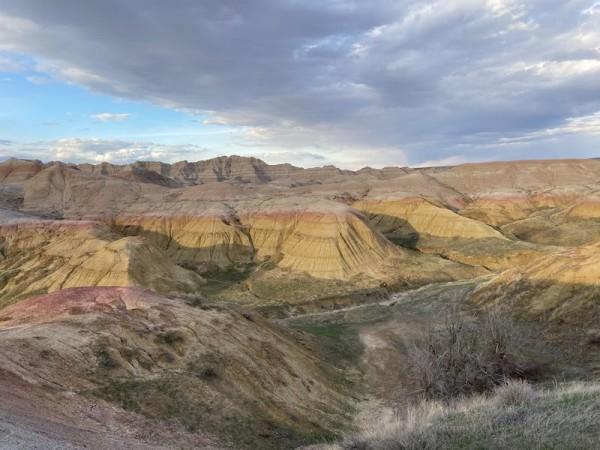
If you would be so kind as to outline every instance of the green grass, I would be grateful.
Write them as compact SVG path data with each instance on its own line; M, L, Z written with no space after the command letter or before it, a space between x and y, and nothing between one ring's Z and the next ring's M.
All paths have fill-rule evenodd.
M325 358L331 363L339 367L355 367L363 351L357 329L353 326L342 323L315 323L301 321L289 323L291 328L308 333L318 338L320 350L325 354Z

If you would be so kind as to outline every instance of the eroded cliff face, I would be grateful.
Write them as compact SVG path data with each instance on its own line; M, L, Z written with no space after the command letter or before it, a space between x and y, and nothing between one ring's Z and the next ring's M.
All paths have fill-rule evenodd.
M401 239L405 229L413 230L420 236L426 236L450 238L483 239L487 238L506 239L501 233L489 226L479 221L464 217L441 205L437 205L433 201L418 197L408 197L396 199L367 199L357 202L353 206L368 215L372 223L388 236L397 233Z
M332 201L287 198L282 200L263 201L259 204L241 205L239 213L231 209L214 210L199 214L186 216L160 215L118 215L114 221L116 227L127 234L143 235L179 262L198 265L214 264L222 268L253 263L259 263L269 260L279 267L295 272L301 272L317 278L346 280L358 274L362 274L374 277L381 276L387 258L402 256L402 250L394 246L368 224L361 214L351 208Z
M122 233L130 235L141 235L158 247L163 249L176 261L190 265L208 265L213 264L221 268L225 268L238 265L248 264L253 261L254 249L249 237L240 225L237 217L231 214L223 215L217 212L208 214L183 216L175 215L119 215L114 220L114 224Z
M254 158L222 157L206 161L174 163L140 162L122 166L108 164L80 165L13 160L0 164L2 205L43 218L68 219L83 224L88 220L105 223L114 236L104 239L106 250L98 260L109 261L108 252L125 255L122 260L131 261L146 246L171 262L197 272L276 268L281 272L314 279L347 281L370 278L373 284L417 277L413 267L425 267L428 281L436 266L457 274L461 265L476 273L500 270L529 263L534 258L571 246L593 243L598 219L597 205L600 165L597 161L559 161L474 164L445 168L411 169L407 168L365 169L354 172L330 167L303 169L288 165L269 165ZM13 238L12 248L17 248L19 240L46 248L50 237L41 232ZM452 270L443 258L457 263Z
M402 251L394 246L368 224L363 216L352 208L332 201L296 199L291 201L282 202L272 201L261 204L261 211L241 213L240 221L247 226L258 260L272 259L281 267L294 271L307 273L315 277L346 280L358 274L363 274L374 277L382 276L387 258L402 257Z

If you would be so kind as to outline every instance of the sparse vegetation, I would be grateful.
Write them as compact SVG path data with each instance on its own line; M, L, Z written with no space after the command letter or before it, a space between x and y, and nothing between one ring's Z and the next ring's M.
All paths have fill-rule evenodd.
M161 343L172 346L183 343L185 339L181 332L174 330L168 330L157 335L156 342Z
M94 395L114 403L127 410L134 411L154 419L165 420L173 420L182 424L189 431L194 432L199 430L213 432L219 435L223 440L232 444L232 448L247 449L268 449L294 448L334 437L332 433L322 430L310 434L266 420L258 415L252 415L254 405L248 405L244 411L227 408L207 400L207 392L203 387L206 382L216 379L216 373L212 367L198 367L199 372L184 374L166 374L156 378L146 379L108 380L104 386L94 391Z
M430 328L423 338L414 342L409 353L413 377L420 391L425 398L446 399L489 391L511 378L525 378L536 375L538 371L536 367L519 359L520 343L517 330L509 319L494 312L486 314L473 321L467 321L456 311L451 311L440 328Z
M331 449L364 450L389 450L483 449L503 449L508 448L531 449L579 449L596 448L600 438L600 385L589 383L573 383L561 385L551 389L534 390L528 383L520 381L511 381L496 388L492 395L481 395L460 399L450 403L427 400L410 407L400 413L391 410L385 410L361 427L362 431L348 438L338 445L322 447Z
M94 344L93 351L97 359L99 368L106 370L111 370L120 367L119 361L117 360L111 352L107 342L104 340L99 340Z

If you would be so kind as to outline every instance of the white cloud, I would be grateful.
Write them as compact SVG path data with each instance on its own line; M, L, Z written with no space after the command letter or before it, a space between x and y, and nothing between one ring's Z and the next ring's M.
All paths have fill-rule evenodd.
M22 72L26 70L26 68L24 64L18 60L14 58L0 56L0 72L11 73L18 73Z
M517 73L519 72L530 73L536 76L549 79L562 80L569 78L585 75L594 74L600 74L600 58L595 59L584 59L556 61L544 61L531 64L527 64L519 63L514 65L508 72Z
M595 2L594 4L587 8L582 11L583 14L587 15L591 15L600 14L600 2Z
M10 156L41 159L45 161L57 160L80 163L85 162L90 163L107 162L122 164L140 160L148 160L170 162L174 162L186 159L195 160L205 159L212 153L205 148L197 145L168 145L149 142L134 142L118 140L90 139L67 138L54 141L27 143L13 143Z
M102 122L119 122L128 119L131 115L127 113L99 113L91 116L94 120Z
M468 163L469 162L474 162L474 160L463 155L454 155L435 160L430 160L411 165L411 167L428 167L447 166L451 166ZM482 161L483 159L478 158L477 161Z
M499 143L507 145L532 141L541 141L550 139L554 139L570 135L591 136L600 136L600 110L596 113L584 116L568 118L564 123L558 126L513 137L500 138Z

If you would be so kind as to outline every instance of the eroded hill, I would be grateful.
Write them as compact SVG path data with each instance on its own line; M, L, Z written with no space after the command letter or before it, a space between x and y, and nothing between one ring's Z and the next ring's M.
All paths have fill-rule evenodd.
M105 417L127 417L138 434L155 426L169 428L180 446L208 445L253 448L284 448L334 437L352 427L352 416L363 394L382 399L390 392L407 392L405 353L397 343L443 320L445 308L451 304L474 314L489 308L505 309L545 339L554 336L558 354L575 342L583 355L597 340L597 255L600 242L600 160L527 161L460 165L455 167L342 170L332 167L305 169L286 164L269 165L255 158L221 157L206 161L177 163L139 162L123 166L11 160L0 163L0 324L3 390L16 393L10 400L43 433L46 421L69 426L71 440L80 439L88 428L107 442L110 429L78 419L80 405L96 405ZM51 398L65 407L60 418L49 407L33 413L36 396ZM139 442L115 421L106 420L118 436ZM583 357L579 373L587 373L597 362ZM546 362L558 358L545 350L538 356ZM243 431L239 441L229 431L236 427ZM162 445L157 435L146 440Z

